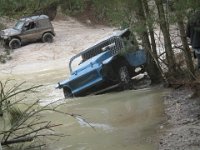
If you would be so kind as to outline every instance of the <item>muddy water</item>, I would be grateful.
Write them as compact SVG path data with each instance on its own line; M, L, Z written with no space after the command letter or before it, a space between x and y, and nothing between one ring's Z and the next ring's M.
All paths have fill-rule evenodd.
M92 96L83 98L79 98L70 100L59 109L66 112L71 112L82 115L84 117L75 119L58 114L54 113L48 114L47 118L53 121L57 121L65 125L56 129L61 133L64 133L71 136L64 137L58 141L50 142L47 149L54 150L123 150L153 150L157 149L156 136L158 135L159 125L163 119L163 107L161 98L163 95L163 91L156 89L141 89L143 90L132 91L128 91L111 94L107 94L98 96ZM89 123L88 125L84 120L85 118Z
M132 91L81 98L70 100L63 104L60 110L67 112L80 114L90 123L91 127L80 118L76 119L55 113L44 113L45 119L46 119L59 124L62 123L63 127L56 128L58 132L70 135L59 139L55 138L47 143L49 145L47 149L50 150L128 150L153 150L157 149L156 138L159 128L159 124L162 120L163 111L161 98L164 92L164 91L156 89L144 89L142 90ZM53 101L63 98L62 90L55 90L55 85L57 82L67 78L68 72L66 68L70 58L86 47L113 32L113 29L105 27L86 27L72 20L66 20L68 21L54 22L56 34L55 41L51 45L40 43L27 45L17 50L13 54L13 60L8 62L4 65L0 65L0 81L4 81L8 79L13 79L19 83L26 81L28 82L24 85L27 87L34 85L42 84L46 85L40 89L39 88L40 94L34 95L41 99L41 105L44 105ZM29 94L29 99L32 99Z
M159 130L160 124L163 120L163 110L162 97L165 91L157 88L134 90L87 97L70 99L71 100L65 100L66 103L62 105L59 109L65 112L79 114L83 117L75 119L67 116L55 113L44 113L45 120L52 120L53 123L63 124L63 126L56 128L56 132L63 133L69 136L60 139L54 138L47 142L48 150L157 150L157 137ZM63 98L62 90L54 90L55 83L66 77L66 72L62 70L46 71L33 74L28 74L12 75L1 77L1 79L10 78L14 78L18 82L26 80L28 84L27 86L35 84L43 84L46 86L39 90L42 94L38 95L41 100L41 106L57 100ZM84 122L85 118L88 123Z

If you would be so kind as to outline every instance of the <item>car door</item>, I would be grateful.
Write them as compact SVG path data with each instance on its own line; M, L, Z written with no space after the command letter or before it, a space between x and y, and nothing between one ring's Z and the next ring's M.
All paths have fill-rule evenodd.
M25 23L24 27L23 28L21 38L23 42L27 42L34 41L38 39L38 26L36 22L32 21Z

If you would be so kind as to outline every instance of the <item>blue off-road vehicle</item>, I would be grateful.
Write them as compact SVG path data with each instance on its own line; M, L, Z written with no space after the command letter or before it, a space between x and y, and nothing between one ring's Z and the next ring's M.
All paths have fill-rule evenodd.
M69 79L63 81L58 83L57 88L63 89L64 94L65 98L76 96L83 96L91 94L103 93L107 90L117 87L121 87L121 89L130 89L132 86L131 78L145 71L145 68L147 60L146 54L145 50L136 48L135 44L133 39L132 41L132 36L131 32L127 29L113 33L113 35L105 39L91 47L72 57L69 63L70 75ZM73 67L77 63L78 65L74 70Z

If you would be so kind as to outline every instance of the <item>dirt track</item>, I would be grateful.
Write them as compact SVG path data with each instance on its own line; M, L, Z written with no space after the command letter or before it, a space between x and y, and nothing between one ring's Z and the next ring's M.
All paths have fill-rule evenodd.
M15 50L12 54L13 60L7 62L6 64L0 65L0 73L26 74L43 71L56 69L65 68L68 63L69 59L74 55L78 53L89 46L95 43L99 40L108 35L112 33L113 29L108 27L102 26L86 26L76 21L71 18L66 19L52 22L55 29L56 35L52 44L44 43L34 43L27 45Z

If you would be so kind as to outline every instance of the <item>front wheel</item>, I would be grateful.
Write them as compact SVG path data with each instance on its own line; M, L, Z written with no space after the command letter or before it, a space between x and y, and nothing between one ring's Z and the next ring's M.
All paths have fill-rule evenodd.
M50 33L45 33L42 38L42 41L45 43L52 43L53 41L53 35Z
M21 41L19 39L15 38L13 38L9 43L9 47L12 49L16 49L21 47Z
M72 98L73 96L73 95L70 89L66 88L63 88L63 93L65 98L67 99L68 98Z
M130 89L131 89L131 79L129 74L128 69L126 66L122 66L121 68L120 66L119 72L119 76L120 80L123 90Z

